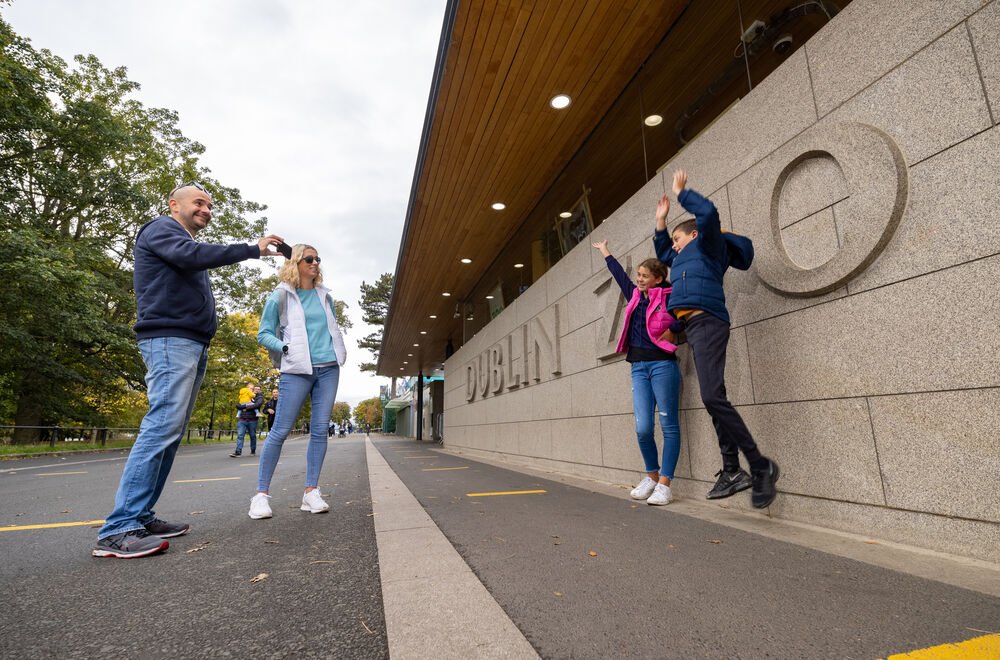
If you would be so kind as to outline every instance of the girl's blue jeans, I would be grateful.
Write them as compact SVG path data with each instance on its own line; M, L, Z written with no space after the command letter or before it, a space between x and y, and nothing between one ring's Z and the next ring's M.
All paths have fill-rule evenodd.
M259 465L258 492L267 492L285 440L293 428L301 408L307 396L311 398L310 438L306 455L307 465L305 487L317 487L320 473L327 449L327 430L339 383L339 365L324 367L314 367L312 375L282 374L279 381L279 396L274 423L264 443Z
M680 450L679 398L681 379L679 366L675 360L643 361L632 363L632 386L637 439L647 472L659 472L661 476L673 479ZM657 450L654 434L654 409L658 409L663 436L662 463L658 462Z

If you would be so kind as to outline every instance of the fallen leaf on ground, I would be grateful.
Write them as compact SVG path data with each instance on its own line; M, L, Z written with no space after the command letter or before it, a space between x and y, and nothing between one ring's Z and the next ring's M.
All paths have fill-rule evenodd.
M66 513L71 513L71 510L64 510L59 513L68 514Z
M712 539L708 541L713 544L722 544L722 540L718 539Z
M669 549L673 549L676 547L672 544L668 544L667 547Z
M598 556L598 553L594 551L589 551L589 556L594 557Z
M199 545L184 552L188 554L200 551L206 548L212 541L207 541Z
M310 562L310 564L334 564L338 562L335 560L315 560Z
M553 592L556 597L561 597L564 595L560 592Z
M260 573L251 579L249 583L257 583L266 580L270 575L266 573Z
M878 545L879 543L878 541L872 540L867 540L863 543L867 544Z
M267 544L280 544L280 541L276 540L265 540L264 543Z
M202 510L198 510L200 511L193 511L188 514L190 515L198 515L206 513Z

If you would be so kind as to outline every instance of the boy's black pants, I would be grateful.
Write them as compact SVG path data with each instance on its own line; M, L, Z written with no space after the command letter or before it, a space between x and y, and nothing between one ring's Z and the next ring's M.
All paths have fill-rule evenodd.
M730 334L729 324L708 312L704 312L686 320L686 338L693 351L695 366L699 381L701 398L712 419L717 434L723 461L723 469L729 472L739 469L739 451L742 451L752 469L767 469L767 459L763 458L751 434L739 414L728 400L724 381L727 347Z

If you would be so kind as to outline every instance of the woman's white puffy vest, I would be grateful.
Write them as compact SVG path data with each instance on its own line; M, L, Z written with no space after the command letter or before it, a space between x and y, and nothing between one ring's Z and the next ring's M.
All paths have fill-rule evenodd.
M282 356L280 369L281 373L302 374L312 374L312 365L306 328L304 310L295 288L283 281L278 287L287 293L287 325L284 329L280 338L289 348L288 353ZM341 331L337 323L332 305L332 298L328 289L318 284L316 290L325 313L338 364L344 366L346 359L346 349Z

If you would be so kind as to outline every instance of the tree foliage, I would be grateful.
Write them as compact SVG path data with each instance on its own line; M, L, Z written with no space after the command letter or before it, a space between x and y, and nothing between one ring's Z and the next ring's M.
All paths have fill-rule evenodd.
M132 285L132 251L139 226L166 210L166 194L180 181L200 180L213 195L215 218L198 240L222 243L249 242L265 232L264 206L244 199L238 190L216 181L198 161L205 147L185 137L177 127L178 115L171 110L146 107L132 97L140 85L128 79L125 68L107 69L95 56L77 56L71 66L46 50L36 50L0 17L0 277L4 283L0 292L0 412L19 425L78 423L107 426L131 415L143 389L144 369L134 341L135 300ZM259 272L253 266L237 265L211 272L222 321L228 311L258 309L262 294Z
M394 279L392 273L383 273L374 284L370 285L363 281L360 288L361 294L360 305L362 312L362 320L366 323L377 327L377 330L358 341L359 348L369 350L377 359L381 349L384 327L387 317ZM376 362L365 362L360 364L361 371L368 371L374 373L377 367Z
M334 405L331 416L332 420L339 425L346 423L351 417L351 408L349 404L345 402L336 402Z
M356 423L360 425L369 424L373 428L381 428L383 411L383 403L379 397L374 397L360 402L355 406L353 414Z

